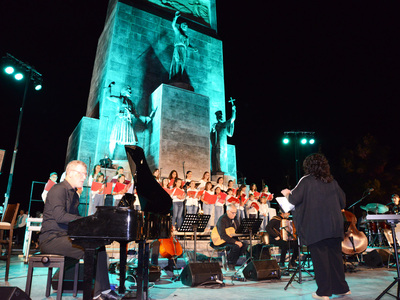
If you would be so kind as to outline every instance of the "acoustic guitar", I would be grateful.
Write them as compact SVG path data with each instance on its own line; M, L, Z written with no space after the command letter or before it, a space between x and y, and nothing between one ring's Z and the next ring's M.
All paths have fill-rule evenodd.
M214 245L217 246L218 246L226 242L226 241L221 238L219 234L216 225L211 232L211 239ZM231 237L235 234L235 228L233 227L229 227L225 230L227 235Z

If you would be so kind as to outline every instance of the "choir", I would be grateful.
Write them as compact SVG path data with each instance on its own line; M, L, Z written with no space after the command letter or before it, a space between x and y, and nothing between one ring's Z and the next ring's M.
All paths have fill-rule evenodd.
M234 204L238 212L236 216L239 222L244 218L261 218L263 220L260 230L265 231L266 226L271 218L276 215L275 209L271 209L270 203L274 195L270 193L267 184L258 192L256 184L251 184L249 188L245 185L237 186L233 180L229 180L226 184L223 177L218 177L216 181L212 182L210 176L210 172L206 171L199 181L193 180L191 171L187 171L184 175L184 179L179 178L177 170L172 170L167 177L161 179L159 169L155 169L153 175L155 179L171 197L173 202L172 213L173 230L178 230L183 221L185 214L192 214L201 213L211 215L210 221L205 230L210 230L212 226L226 211L227 204ZM106 183L106 179L99 165L95 165L87 183L91 188L89 210L88 214L93 214L96 210L96 206L104 205L105 195L113 195L113 205L117 206L126 193L137 195L132 182L126 180L123 167L119 166L110 183ZM140 204L138 197L134 197L134 208L140 210Z

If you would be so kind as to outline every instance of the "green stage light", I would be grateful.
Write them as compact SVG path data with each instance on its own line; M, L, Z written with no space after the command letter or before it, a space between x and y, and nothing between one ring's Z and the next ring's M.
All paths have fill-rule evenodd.
M36 84L35 86L35 90L37 90L37 91L42 89L42 85L40 84Z
M284 138L283 140L283 144L289 144L290 141L289 138Z
M11 66L6 66L8 67L4 67L6 68L4 69L7 74L10 74L14 73L14 68Z
M22 80L24 77L25 76L21 73L16 73L14 76L15 79L18 80Z
M309 140L309 144L313 145L315 143L315 139L313 138L312 138Z
M300 141L301 144L304 145L307 143L307 139L306 138L302 138Z

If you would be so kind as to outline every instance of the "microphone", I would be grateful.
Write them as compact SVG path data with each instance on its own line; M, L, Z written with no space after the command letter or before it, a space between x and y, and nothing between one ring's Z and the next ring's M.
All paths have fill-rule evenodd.
M282 227L279 227L279 230L286 229L288 227L286 226Z
M370 192L374 191L374 188L368 188L367 191Z

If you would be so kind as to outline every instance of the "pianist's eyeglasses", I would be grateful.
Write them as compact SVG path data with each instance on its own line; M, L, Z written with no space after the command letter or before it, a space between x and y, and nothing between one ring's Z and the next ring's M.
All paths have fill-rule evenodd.
M73 171L77 172L80 176L85 177L87 177L87 173L86 172L82 172L75 170L70 170Z

